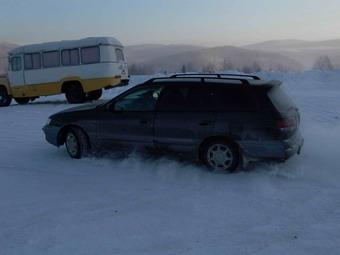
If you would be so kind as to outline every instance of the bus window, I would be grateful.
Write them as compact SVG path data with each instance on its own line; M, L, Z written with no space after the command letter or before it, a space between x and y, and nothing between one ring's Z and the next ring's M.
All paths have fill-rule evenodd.
M94 46L96 47L90 47L82 48L81 51L82 64L90 64L99 63L100 61L100 51L98 46Z
M27 70L36 69L40 69L41 67L41 62L40 53L34 53L30 54L25 54L24 59L25 69Z
M118 49L118 48L115 50L116 52L117 61L124 61L124 55L122 49Z
M56 67L60 66L60 55L59 51L52 51L48 52L44 52L42 56L43 56L43 66L46 68Z
M22 68L21 57L12 57L11 60L11 70L14 71L18 71L22 70Z
M68 50L63 50L61 55L62 57L62 65L65 66L70 66L79 65L80 63L79 49L66 49Z

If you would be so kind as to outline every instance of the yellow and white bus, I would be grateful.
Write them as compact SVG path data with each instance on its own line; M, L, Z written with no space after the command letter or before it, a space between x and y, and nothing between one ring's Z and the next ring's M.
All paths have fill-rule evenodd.
M102 94L102 89L106 89L127 84L129 80L128 69L124 54L124 47L118 40L112 37L91 37L86 39L44 43L17 47L9 52L9 64L8 75L0 78L0 106L7 106L11 103L12 97L18 104L26 104L41 96L46 96L64 93L69 103L82 103L88 100L96 100L100 98Z

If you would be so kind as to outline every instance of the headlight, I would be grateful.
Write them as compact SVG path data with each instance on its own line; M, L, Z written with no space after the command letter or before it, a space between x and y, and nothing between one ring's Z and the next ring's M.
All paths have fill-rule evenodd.
M50 125L51 121L52 121L51 118L47 118L49 119L47 120L45 125L48 126L46 125Z

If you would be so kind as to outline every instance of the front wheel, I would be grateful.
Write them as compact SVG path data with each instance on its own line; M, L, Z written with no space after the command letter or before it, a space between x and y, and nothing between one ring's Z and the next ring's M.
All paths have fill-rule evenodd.
M24 98L14 98L14 99L18 104L23 105L28 104L30 100L30 98L26 98L22 97Z
M222 171L231 172L235 171L238 167L240 163L240 154L238 149L236 145L232 143L221 140L216 140L211 142L204 146L202 158L204 162L209 168L210 170L215 171Z
M6 91L1 91L0 89L0 107L6 107L10 105L12 100L12 97L9 95L8 94Z
M65 138L65 144L67 151L71 158L78 159L82 159L80 158L85 157L88 155L89 147L89 143L88 139L86 135L81 129L77 128L72 128L67 131Z

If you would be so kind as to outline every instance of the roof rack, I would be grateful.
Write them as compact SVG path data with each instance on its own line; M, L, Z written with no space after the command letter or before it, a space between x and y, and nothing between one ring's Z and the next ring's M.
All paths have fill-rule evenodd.
M250 85L249 79L236 78L212 77L201 77L183 76L173 76L169 77L166 77L154 78L147 81L145 82L148 84L158 81L160 82L165 80L170 81L173 79L179 78L180 79L187 79L198 78L202 80L202 82L205 82L205 79L209 79L224 80L232 82L232 81L236 81L240 82L244 85Z
M192 74L186 73L182 73L184 74L176 74L169 77L172 78L177 78L186 77L203 76L216 76L217 78L234 77L240 77L251 78L254 80L260 80L262 79L258 76L252 75L238 74L234 74L216 73L196 73Z

